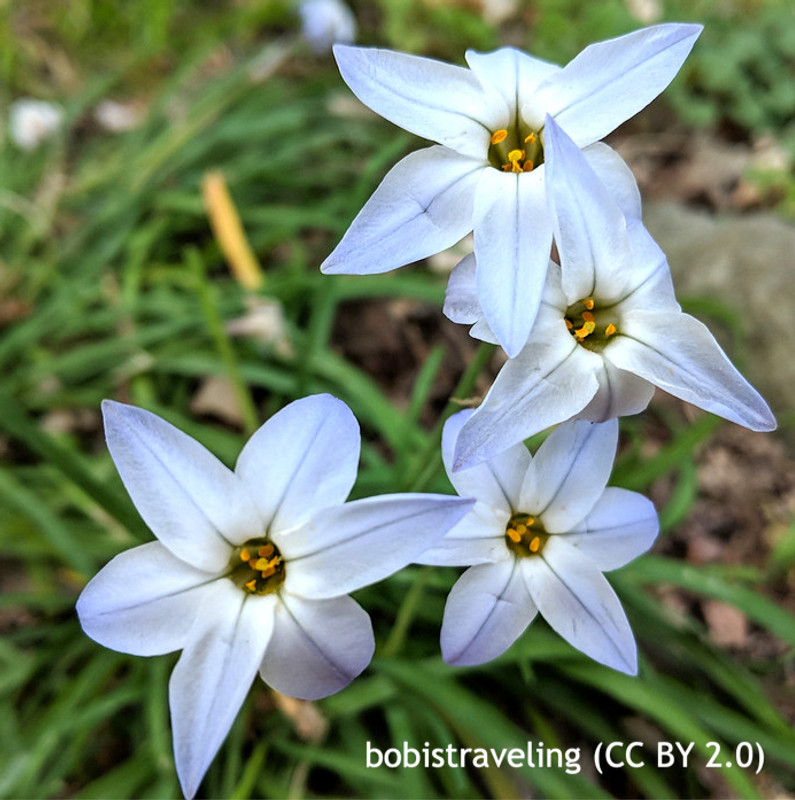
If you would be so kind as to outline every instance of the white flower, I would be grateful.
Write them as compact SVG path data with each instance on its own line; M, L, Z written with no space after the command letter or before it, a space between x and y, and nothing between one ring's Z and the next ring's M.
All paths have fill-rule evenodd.
M36 148L45 140L53 135L61 125L64 113L61 107L53 103L27 98L22 98L13 102L10 107L9 120L10 136L14 143L23 150L32 150Z
M343 77L359 99L386 118L413 133L440 143L404 157L388 174L320 269L327 273L368 274L386 271L442 251L474 229L478 296L487 322L510 357L525 344L540 302L550 251L552 228L545 193L545 114L550 114L568 132L612 190L626 195L627 169L620 157L598 140L648 104L671 81L691 49L702 27L695 25L664 24L589 46L563 69L507 47L488 54L466 52L467 69L409 55L382 50L339 46L333 50Z
M305 0L300 3L299 10L302 22L302 33L312 49L316 53L321 54L330 52L334 43L350 44L356 40L356 21L349 7L340 0Z
M560 266L550 262L542 304L534 327L523 350L504 365L480 407L461 431L455 463L456 470L480 462L552 425L574 417L597 421L640 412L648 405L656 386L683 400L753 430L772 430L777 424L767 404L734 367L704 324L682 312L675 298L668 265L664 255L637 218L626 218L571 139L548 117L546 143L548 182ZM476 323L472 333L489 341L491 334L479 311L472 258L458 266L451 275L446 311L456 321Z
M456 437L471 411L463 411L448 420L443 435L443 458L451 481L460 495L477 498L476 507L431 550L422 555L422 563L449 566L474 565L456 582L447 600L441 632L442 655L449 664L480 665L501 655L523 632L540 611L551 627L571 644L595 660L628 674L637 673L637 654L633 636L618 598L601 572L621 567L651 547L658 530L658 518L651 502L638 493L614 487L606 488L616 451L618 428L616 419L605 423L569 422L554 430L532 458L524 444L516 445L487 462L465 471L451 471Z
M375 646L369 616L347 593L382 579L409 563L463 517L473 503L445 495L388 495L343 503L356 478L360 444L358 424L346 404L328 395L316 395L290 404L265 423L244 447L233 473L191 438L149 412L105 400L103 406L108 446L131 499L158 539L118 555L88 584L76 607L85 632L102 645L134 655L155 655L183 649L169 684L176 767L186 797L193 797L210 763L227 734L258 670L263 680L285 695L308 699L322 698L344 687L369 664Z

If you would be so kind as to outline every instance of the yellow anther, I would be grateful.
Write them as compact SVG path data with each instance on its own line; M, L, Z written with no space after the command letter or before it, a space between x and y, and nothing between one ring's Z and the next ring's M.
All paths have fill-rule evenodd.
M521 536L515 529L511 528L507 528L506 534L513 542L518 544L521 540Z
M594 332L595 328L595 322L591 321L587 321L581 328L575 331L575 334L578 339L583 339Z
M262 546L258 549L258 555L261 557L269 557L273 554L274 550L274 546L269 544Z
M264 579L272 576L275 572L275 568L273 565L269 565L267 568L261 571L261 577Z
M539 551L541 543L540 537L535 536L529 544L529 548L531 552L535 553Z
M257 562L257 558L250 558L248 562L249 567L253 569L257 568L255 566Z
M610 323L607 327L605 331L605 335L609 337L613 335L617 332L617 328L614 324Z
M241 561L247 562L251 560L251 556L250 552L247 548L243 548L243 549L240 554L240 557Z
M592 298L588 298L583 301L585 306L589 311L594 309L595 303L593 299Z
M527 521L527 525L530 526L531 526L535 523L535 519L532 517L528 517Z
M584 311L582 314L582 319L587 322L593 322L594 320L594 316L592 312L588 311Z
M536 139L536 134L531 132L524 140L525 143L535 143Z
M491 144L496 145L500 143L506 139L508 135L507 129L501 129L494 132L491 137Z
M516 149L508 152L508 157L511 167L511 171L516 172L521 172L523 169L519 162L525 158L525 151L520 149Z
M516 527L516 531L520 536L526 533L527 531L527 527L525 524L519 523Z
M256 578L253 579L245 583L245 586L250 592L254 592L256 589L256 582L257 584Z
M264 570L271 564L267 558L257 558L254 563L253 568L257 570Z
M573 327L573 325L571 321L567 318L564 319L567 329L571 330Z
M522 168L523 172L529 172L533 170L534 166L533 162L529 160L526 160Z

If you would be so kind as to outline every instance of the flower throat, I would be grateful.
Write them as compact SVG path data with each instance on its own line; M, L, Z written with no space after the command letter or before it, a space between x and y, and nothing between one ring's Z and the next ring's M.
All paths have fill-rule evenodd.
M600 352L611 338L619 332L615 322L617 321L615 313L609 308L600 308L593 298L587 298L571 306L565 312L565 324L570 333L580 345L592 351Z
M268 538L259 538L247 541L243 546L235 550L230 560L230 572L228 576L238 587L251 594L264 595L277 591L283 583L285 578L285 562L277 547Z
M489 161L493 166L506 172L518 173L531 171L544 162L544 153L539 131L534 131L518 125L511 129L499 129L492 134L489 150Z
M550 535L546 531L540 521L528 513L517 513L512 516L506 526L505 541L508 548L516 555L521 558L541 555L545 545Z

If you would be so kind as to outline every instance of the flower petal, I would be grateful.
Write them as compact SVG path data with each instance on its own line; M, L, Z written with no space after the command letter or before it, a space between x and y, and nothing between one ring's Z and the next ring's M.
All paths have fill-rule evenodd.
M546 174L547 196L554 221L555 242L560 256L563 289L570 304L592 296L609 300L616 300L626 295L628 281L632 271L626 221L619 207L590 166L582 152L551 117L547 117L545 131Z
M537 451L527 472L519 497L522 510L540 517L547 531L553 533L564 533L579 522L591 511L607 485L612 469L618 441L618 422L614 419L603 423L580 421L564 423L554 430Z
M338 245L320 267L325 274L371 274L382 273L429 256L452 246L472 230L472 215L473 201L480 174L488 168L479 163L437 145L409 154L392 168L359 213Z
M207 586L217 579L215 575L195 569L176 557L159 542L151 542L118 554L87 584L77 601L76 610L85 633L100 644L116 651L142 656L159 655L181 649L184 645L188 631Z
M328 394L319 394L294 401L271 417L251 438L239 456L236 471L257 503L264 522L264 531L280 532L299 526L318 510L344 503L356 479L360 448L359 424L346 404Z
M543 170L520 174L506 173L493 169L485 169L482 174L475 198L474 213L474 248L477 261L477 292L486 321L510 357L514 357L526 343L536 317L544 288L552 239L552 227L547 208L544 185Z
M456 323L471 324L482 318L483 314L477 294L476 277L476 263L474 254L469 254L454 267L450 274L445 293L443 312L450 320Z
M415 559L416 563L439 566L467 566L498 561L505 555L505 532L507 523L510 516L508 512L493 507L483 502L477 502L472 510L453 528L434 545Z
M510 47L505 47L489 53L478 53L471 50L466 52L466 61L484 88L497 92L502 96L509 114L504 127L516 114L516 110L533 100L535 90L544 80L561 71L559 66L542 60ZM543 122L543 114L537 112L524 117L524 122L531 127L540 127Z
M546 543L542 557L521 559L521 564L528 591L540 612L555 631L575 647L593 659L612 668L631 675L637 674L637 653L633 635L619 600L612 588L594 563L584 554L558 536L552 536Z
M481 405L462 428L458 438L453 465L454 472L470 468L550 426L570 418L587 406L599 386L596 374L601 365L601 359L578 345L568 333L559 312L556 324L559 330L545 324L538 324L539 331L533 335L524 349L504 365Z
M643 307L659 310L679 312L681 308L676 299L669 265L663 251L639 220L629 220L627 230L631 254L632 267L626 284L627 292L624 298L614 308L615 313L620 316L624 311L632 308Z
M474 497L490 506L503 512L508 516L518 510L517 504L524 476L531 462L530 453L522 442L497 454L487 461L467 469L453 472L454 452L460 431L475 412L471 410L464 410L453 415L445 422L442 438L442 459L451 482L459 495L463 497Z
M616 487L608 487L586 518L569 533L562 535L567 543L573 545L591 559L599 570L607 571L622 567L649 549L656 538L659 528L658 516L651 501L639 493Z
M346 595L322 601L303 599L282 590L276 611L273 635L265 653L260 672L262 679L280 693L293 697L312 700L330 695L344 688L367 667L373 655L375 644L370 618L357 602Z
M465 666L483 664L503 654L526 629L537 613L537 608L529 595L516 558L508 557L498 563L475 566L466 571L456 583L448 596L441 631L441 647L444 660L452 665Z
M494 123L505 113L501 103L497 103L483 91L476 77L467 69L430 59L382 49L336 45L333 50L342 77L357 97L380 115L397 125L421 137L435 141L465 155L485 160Z
M731 363L707 328L700 322L687 314L640 310L623 313L620 339L604 351L606 357L619 368L632 372L677 397L752 430L767 431L775 429L776 421L764 400Z
M229 580L218 580L213 583L197 613L184 650L170 678L169 691L176 768L184 794L189 799L194 796L205 773L229 731L255 677L272 632L276 595L256 596L241 591Z
M595 372L599 383L599 388L593 398L583 410L577 414L577 419L599 422L618 417L634 415L646 409L656 389L651 383L629 372L616 368L609 360L603 359L603 368Z
M640 191L633 173L622 157L606 144L602 142L596 142L582 149L583 156L616 203L628 221L633 220L640 220L642 212Z
M469 331L469 335L473 338L494 345L499 345L499 341L485 319L486 318L482 318L472 325Z
M676 74L687 57L702 29L701 25L669 23L648 27L620 37L590 45L561 70L539 86L534 101L544 107L580 146L588 145L602 138L647 105L664 90Z
M443 313L454 322L472 324L469 333L474 338L494 344L499 343L484 317L477 294L476 275L476 262L474 254L469 254L452 270L447 285L443 309Z
M414 561L426 550L436 545L439 539L465 516L475 501L443 495L421 494L401 494L367 498L329 509L317 515L300 529L293 532L277 543L286 560L286 587L288 591L307 598L320 599L343 595L385 578Z
M215 572L226 566L231 552L230 543L255 535L260 526L259 515L237 476L196 441L150 412L105 399L102 405L108 447L124 484L141 516L155 535L174 555L198 569Z

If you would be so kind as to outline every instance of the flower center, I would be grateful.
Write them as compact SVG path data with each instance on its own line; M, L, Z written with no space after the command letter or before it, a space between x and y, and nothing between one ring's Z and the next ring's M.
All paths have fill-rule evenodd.
M516 555L523 558L541 555L545 545L550 536L545 530L541 522L531 515L524 513L517 513L511 517L506 527L505 539L507 547Z
M616 324L617 318L611 308L599 308L593 298L587 298L572 305L566 310L564 319L568 330L578 343L587 349L599 352L618 331Z
M512 130L502 129L495 131L492 135L488 155L490 163L495 167L504 171L514 173L529 172L544 162L543 149L539 131L531 130L517 124Z
M250 539L242 546L235 550L230 560L230 572L228 576L238 587L251 594L264 595L277 591L285 580L285 562L277 547L267 538Z

